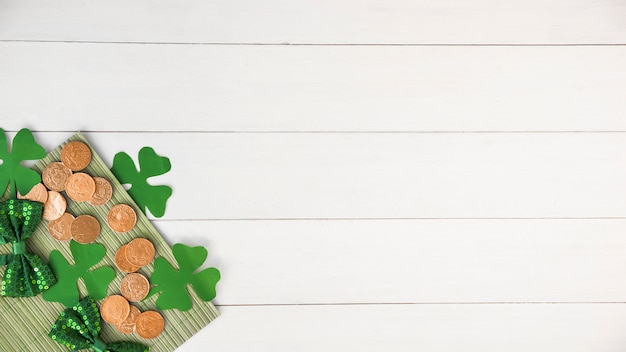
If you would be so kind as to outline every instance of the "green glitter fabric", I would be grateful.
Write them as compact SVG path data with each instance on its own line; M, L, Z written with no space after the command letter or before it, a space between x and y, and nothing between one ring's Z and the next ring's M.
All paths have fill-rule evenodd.
M43 208L43 203L26 200L11 199L0 202L0 244L11 243L13 254L0 255L0 265L6 265L7 269L1 284L0 295L11 297L28 297L37 295L56 283L56 279L53 273L46 263L38 256L26 251L25 241L34 232L41 220Z
M95 302L91 296L87 296L78 302L75 306L65 309L60 315L52 327L49 336L55 341L73 350L91 349L97 352L145 352L149 351L150 347L134 342L118 342L107 344L98 338L101 330L101 320L99 310Z

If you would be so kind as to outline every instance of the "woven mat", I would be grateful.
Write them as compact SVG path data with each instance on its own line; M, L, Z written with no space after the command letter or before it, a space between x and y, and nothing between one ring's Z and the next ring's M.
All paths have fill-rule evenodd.
M106 257L95 267L110 266L116 270L116 279L108 286L108 294L119 294L119 284L124 274L117 269L114 263L115 252L122 245L137 237L145 237L154 244L157 256L163 257L176 266L176 262L168 245L97 154L92 148L92 161L84 171L90 175L103 177L110 181L113 188L113 198L103 206L92 206L86 202L78 203L67 197L67 211L74 215L88 214L97 218L101 225L101 234L95 242L103 244L107 251ZM40 351L68 351L69 349L55 342L47 336L51 326L64 308L63 304L47 302L40 295L29 298L18 298L0 297L0 350L5 351L19 351L23 352ZM105 342L126 341L135 341L151 346L151 351L158 352L173 351L187 340L217 317L219 313L212 303L203 301L191 290L189 290L193 303L193 308L186 312L175 310L160 311L166 323L163 333L157 338L150 340L141 339L137 334L124 335L118 332L110 325L103 322L103 329L100 336ZM50 252L54 249L59 250L73 264L68 242L60 242L50 236L47 229L48 221L42 220L37 230L27 242L28 250L47 260ZM126 233L120 234L113 231L107 225L107 214L112 205L123 203L133 206L138 216L136 228ZM90 145L81 134L77 133L34 165L34 169L41 173L47 164L60 160L60 150L68 141L80 141ZM141 311L150 310L158 310L155 305L156 295L142 302L134 303ZM152 264L142 268L139 272L149 277L153 270ZM82 297L86 296L87 292L81 279L78 286ZM0 247L0 253L10 253L10 245ZM0 277L4 276L4 266L0 270Z

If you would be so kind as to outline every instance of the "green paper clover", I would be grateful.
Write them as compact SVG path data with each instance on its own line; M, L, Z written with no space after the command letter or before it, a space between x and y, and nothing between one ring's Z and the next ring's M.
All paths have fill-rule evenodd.
M220 279L220 273L218 269L214 268L207 268L197 273L194 273L206 260L208 253L206 249L202 246L194 247L190 247L183 244L175 244L172 248L173 254L178 264L180 269L176 270L168 261L161 257L155 259L154 266L154 270L150 278L151 284L155 286L150 290L148 297L160 292L160 294L156 301L157 307L162 310L175 308L184 312L192 308L192 302L187 291L187 284L190 284L199 297L205 301L209 301L216 297L216 290L215 286Z
M96 243L88 244L81 244L73 240L70 242L70 250L74 259L75 265L71 265L59 251L55 250L50 253L49 260L49 265L53 271L57 278L57 283L44 292L43 297L46 301L59 302L70 308L79 302L79 293L76 282L81 278L83 279L88 292L95 300L100 300L106 296L108 286L115 277L115 272L113 268L107 266L98 268L93 270L88 270L93 266L100 262L106 253L105 247L101 244Z
M126 152L120 152L115 155L111 171L122 184L130 184L131 188L127 191L143 212L146 213L146 207L156 217L162 217L165 211L166 203L172 192L171 187L163 185L152 186L147 181L148 178L164 174L171 170L170 160L166 157L157 155L153 148L145 146L138 153L139 168L138 172L132 159Z
M12 146L9 152L6 136L3 129L0 128L0 158L3 162L0 165L0 189L1 193L5 192L7 185L9 186L10 194L11 198L16 198L16 191L22 194L26 194L30 191L32 187L41 182L41 176L35 171L22 165L21 162L27 160L37 160L46 156L46 151L35 140L30 130L24 128L17 133L12 142Z

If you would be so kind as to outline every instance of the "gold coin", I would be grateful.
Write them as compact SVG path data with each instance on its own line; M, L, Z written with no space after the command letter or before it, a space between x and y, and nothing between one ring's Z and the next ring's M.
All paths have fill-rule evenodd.
M126 257L128 261L131 265L141 267L146 265L150 263L154 258L155 253L155 249L152 243L148 240L144 238L136 238L127 244L126 251Z
M104 205L106 203L111 199L112 195L112 187L109 181L104 178L100 177L93 177L95 184L95 191L91 198L87 202L93 205L98 206Z
M44 205L42 218L49 221L58 219L65 213L66 207L66 201L63 195L58 192L54 191L48 191L48 198Z
M119 270L126 273L131 273L135 272L140 269L140 267L134 266L128 262L127 258L126 257L126 251L127 245L124 245L120 247L116 253L115 258L115 263Z
M136 331L139 336L146 339L150 339L155 338L160 335L164 328L164 319L158 312L154 311L147 311L140 314L137 318L135 322Z
M56 239L60 241L69 241L72 237L70 227L75 218L72 214L65 212L61 217L55 220L50 221L48 225L48 229L51 236Z
M138 302L146 297L150 289L150 284L147 278L141 274L137 273L130 273L121 280L120 287L121 294L130 302Z
M110 209L107 218L109 226L116 232L127 232L131 230L135 225L137 220L137 216L133 208L126 204L117 204Z
M125 321L128 316L130 312L130 306L127 300L123 297L119 295L111 295L106 298L102 303L100 308L101 314L102 319L111 324L115 325L120 324Z
M85 173L75 173L68 178L66 183L65 190L68 196L72 199L78 202L86 201L91 199L96 189L96 185L95 182L91 176Z
M66 182L68 178L72 175L72 171L61 162L53 162L46 166L42 174L42 180L45 186L50 190L59 192L65 189Z
M61 160L63 164L73 171L77 171L81 170L85 168L89 165L92 156L90 148L84 143L77 141L73 141L65 145L62 149L60 155Z
M113 326L119 331L124 334L132 334L135 330L135 322L137 318L142 312L136 307L130 304L130 309L129 314L125 321L121 323Z
M100 232L100 225L98 221L95 217L88 215L80 215L74 219L70 226L70 230L72 238L77 242L84 244L91 243L99 236Z
M33 186L31 190L25 195L23 197L18 191L17 198L20 199L25 199L42 203L45 203L48 197L48 191L45 186L41 183L36 184L38 185Z

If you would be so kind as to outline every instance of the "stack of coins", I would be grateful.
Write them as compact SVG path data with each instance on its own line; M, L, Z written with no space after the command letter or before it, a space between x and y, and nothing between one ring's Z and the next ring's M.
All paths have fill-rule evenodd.
M100 234L100 224L97 219L89 215L81 215L77 217L67 212L67 204L66 200L61 192L65 192L68 197L77 202L86 202L94 206L102 206L109 202L113 193L112 185L107 179L100 177L93 177L82 171L90 164L92 156L89 146L79 141L73 141L66 144L62 149L60 155L61 162L53 162L46 166L42 174L43 184L38 184L27 194L17 198L28 199L44 203L43 218L49 221L48 229L51 236L60 241L67 241L73 239L82 244L93 242ZM137 219L136 214L132 208L125 204L119 204L112 207L108 215L108 226L116 232L126 232L134 228Z
M158 337L163 331L165 323L161 314L155 311L148 311L142 312L136 307L132 305L123 297L119 295L111 295L104 299L100 308L102 319L108 323L113 325L120 333L129 334L135 332L141 337L145 339L152 339Z
M115 260L116 265L120 271L127 273L133 273L137 271L142 267L152 262L155 254L155 249L152 243L148 240L144 238L135 238L127 244L120 247L116 253Z
M104 300L111 303L103 303L102 310L109 310L107 318L103 312L103 319L114 326L119 331L126 334L136 332L140 336L147 339L155 338L161 333L164 327L164 320L158 312L152 311L142 312L128 302L138 302L142 300L148 295L150 288L149 280L143 275L136 272L143 267L151 263L155 255L155 249L152 243L144 238L136 238L118 249L115 256L115 263L119 270L128 274L121 280L120 287L121 295L111 296ZM125 315L126 319L120 322L120 315ZM127 304L129 307L127 314L126 310Z
M136 272L144 266L149 264L153 261L155 254L155 249L152 243L148 240L144 238L136 238L127 244L120 247L116 253L115 258L115 263L119 270L128 274L122 280L120 286L121 295L131 302L136 302L140 301L146 297L150 288L149 280L143 275Z
M86 201L93 205L103 205L112 197L112 189L111 185L107 180L100 177L93 177L83 172L77 172L84 169L90 164L92 155L89 147L84 143L77 141L67 143L62 149L60 156L62 162L54 162L47 165L43 172L42 177L43 184L52 192L60 192L65 191L68 196L75 201L80 202Z

